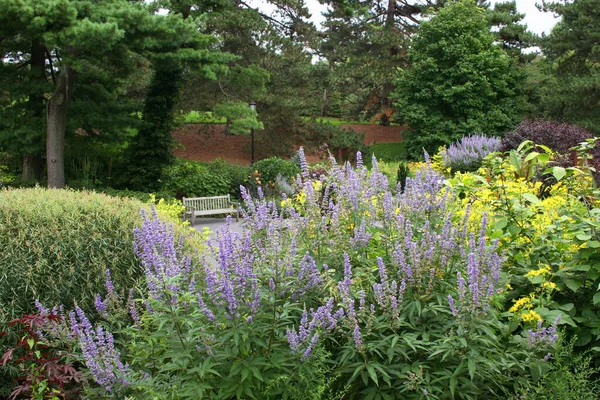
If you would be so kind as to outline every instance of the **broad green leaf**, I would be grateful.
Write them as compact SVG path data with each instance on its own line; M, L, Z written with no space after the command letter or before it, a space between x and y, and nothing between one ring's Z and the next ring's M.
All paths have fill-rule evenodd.
M556 180L559 181L566 175L566 171L565 168L561 167L553 167L552 169L552 173Z
M521 195L524 199L534 204L536 204L540 203L540 202L539 198L535 195L530 193L525 193Z
M473 380L475 375L476 368L476 364L474 360L475 359L470 358L468 361L468 369L471 380Z

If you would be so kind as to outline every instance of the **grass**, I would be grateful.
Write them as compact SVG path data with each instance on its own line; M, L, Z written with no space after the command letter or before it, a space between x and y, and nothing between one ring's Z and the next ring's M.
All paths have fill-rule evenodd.
M326 123L330 124L334 126L338 126L350 124L357 125L355 124L366 125L376 125L376 123L369 121L357 121L345 120L337 118L329 117L315 117L315 121L319 123ZM314 119L312 117L303 117L303 119L308 120Z
M369 147L372 153L376 156L378 160L390 162L395 161L400 161L406 159L406 151L405 146L403 142L395 142L393 143L375 143Z
M211 111L203 112L195 111L191 111L184 115L183 118L185 124L195 124L193 123L202 124L225 124L227 119L223 118L215 117Z

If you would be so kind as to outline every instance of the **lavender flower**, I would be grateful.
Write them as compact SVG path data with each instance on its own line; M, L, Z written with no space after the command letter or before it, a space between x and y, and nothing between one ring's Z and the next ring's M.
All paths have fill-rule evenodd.
M120 355L114 346L113 336L108 332L99 326L94 329L84 312L77 306L74 312L70 313L70 317L72 324L72 333L74 337L78 338L81 349L86 365L89 369L92 375L94 380L108 392L118 389L118 385L129 385L127 378L129 371L128 366L122 364L120 360Z
M542 327L542 321L538 321L537 328L536 330L529 329L527 332L528 343L531 348L540 348L553 347L558 339L557 326L560 321L560 314L550 327Z
M302 173L302 177L307 178L309 175L309 171L308 164L306 160L306 158L303 147L300 147L297 153L299 158L300 166Z
M491 153L500 151L502 147L502 143L501 139L494 137L489 137L476 135L464 137L461 140L453 144L446 150L440 153L445 166L451 168L456 171L472 171L477 169L485 157Z

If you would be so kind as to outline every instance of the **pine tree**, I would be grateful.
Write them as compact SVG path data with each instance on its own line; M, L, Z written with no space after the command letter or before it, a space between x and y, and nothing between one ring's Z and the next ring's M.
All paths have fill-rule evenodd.
M600 134L600 22L600 0L577 0L569 3L554 3L546 4L546 9L560 15L562 18L547 37L542 39L542 50L548 61L551 79L547 80L542 92L542 108L547 117L579 125Z

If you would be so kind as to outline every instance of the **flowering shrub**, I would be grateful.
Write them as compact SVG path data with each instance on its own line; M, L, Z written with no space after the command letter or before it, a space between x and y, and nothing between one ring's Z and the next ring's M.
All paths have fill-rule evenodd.
M70 314L70 336L80 349L79 358L87 367L89 397L152 398L168 393L171 398L257 399L328 398L394 399L508 397L544 373L554 347L555 320L532 321L527 329L511 331L500 313L503 293L501 241L488 238L488 215L472 216L469 207L462 216L452 212L453 194L446 187L442 176L427 166L406 179L404 191L391 191L374 158L370 172L364 167L360 152L356 158L357 166L331 164L328 174L312 179L304 161L295 184L298 192L278 202L267 200L259 187L255 197L242 187L245 220L243 233L234 233L228 225L214 234L201 257L193 257L170 225L160 220L155 212L144 216L142 226L135 231L135 249L145 272L144 288L130 293L127 300L107 282L105 295L97 297L96 310L105 319L92 327L81 309Z
M535 172L519 173L519 160L498 157L491 158L481 171L482 175L469 173L456 175L449 181L454 201L450 206L459 213L469 204L471 208L472 225L478 222L478 217L486 213L490 216L492 229L489 236L499 238L499 248L507 254L506 268L510 275L511 282L507 287L508 315L516 326L521 325L526 329L541 320L552 321L559 317L559 321L567 327L570 334L577 337L575 344L577 348L595 346L600 342L600 333L597 327L600 316L595 308L600 299L596 289L600 283L598 248L600 244L597 228L600 223L600 211L597 207L598 194L591 190L591 177L585 171L555 167L548 169L558 183L550 188L545 198L538 197L543 183L526 179L522 176L535 177ZM524 160L534 161L537 153L522 154ZM551 164L551 160L544 159L545 165Z
M489 137L477 135L464 137L458 142L451 144L447 150L442 150L440 154L443 160L445 167L450 168L454 171L473 171L479 168L484 157L491 153L500 151L502 147L502 143L501 139L494 137Z

